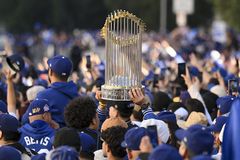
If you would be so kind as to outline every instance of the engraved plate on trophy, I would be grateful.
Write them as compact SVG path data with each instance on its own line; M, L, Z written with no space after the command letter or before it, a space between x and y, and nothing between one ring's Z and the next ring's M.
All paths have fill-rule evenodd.
M105 84L101 87L102 93L102 98L106 100L119 101L131 101L128 93L131 88L136 87L142 87L141 82L141 65L142 43L142 34L144 30L145 26L142 21L134 15L126 11L119 10L110 14L107 18L105 22L104 26L101 31L102 36L105 40L105 44L106 54Z

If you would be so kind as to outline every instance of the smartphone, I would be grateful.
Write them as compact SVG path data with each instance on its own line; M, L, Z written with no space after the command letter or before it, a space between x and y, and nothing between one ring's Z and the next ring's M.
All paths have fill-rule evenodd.
M147 126L147 131L151 141L151 143L153 147L154 148L158 146L158 139L157 126L155 125L149 125L151 126Z
M178 63L178 77L181 77L181 75L185 75L186 73L186 63Z
M228 81L228 94L231 95L238 95L239 81L238 79L231 79L229 80Z
M87 69L91 69L91 56L90 55L86 55L86 67Z

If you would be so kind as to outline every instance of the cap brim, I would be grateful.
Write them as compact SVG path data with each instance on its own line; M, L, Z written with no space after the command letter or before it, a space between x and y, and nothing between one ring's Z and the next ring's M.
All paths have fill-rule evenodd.
M178 137L176 138L182 141L186 135L187 131L183 129L179 129L175 132L175 136Z

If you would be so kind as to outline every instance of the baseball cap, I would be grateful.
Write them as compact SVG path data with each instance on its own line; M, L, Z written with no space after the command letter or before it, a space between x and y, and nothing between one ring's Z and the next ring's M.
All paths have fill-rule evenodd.
M80 151L81 146L81 142L80 137L78 131L72 128L71 128L66 127L62 128L57 131L56 131L53 141L53 145L56 149L57 148L61 146L67 145L73 147L78 151Z
M218 107L220 110L221 114L225 114L229 112L230 112L233 101L237 98L234 96L229 95L227 96L226 96L218 98L216 102Z
M188 69L191 76L195 76L195 77L199 76L200 72L197 67L193 66L189 66Z
M24 68L25 64L24 60L23 59L20 55L16 54L14 54L12 55L7 57L6 60L11 69L15 71L15 72L19 72L20 71Z
M156 125L157 127L158 136L161 140L163 143L167 143L168 140L170 136L170 132L169 131L168 126L164 121L155 119L146 119L148 120L143 120L141 124L141 127L147 128L149 126Z
M156 147L150 155L148 160L182 160L182 158L178 151L178 150L171 146L166 144L161 144L160 146Z
M1 100L0 101L0 113L7 113L8 111L7 110L7 106L5 102Z
M126 128L128 127L127 123L118 117L113 117L115 118L109 118L105 120L103 124L102 123L101 131L103 131L114 126L120 126Z
M144 136L148 135L147 130L145 128L141 127L136 127L129 129L126 133L124 137L124 141L121 144L122 147L127 148L133 150L140 150L139 145L140 147L141 140Z
M51 152L49 154L47 157L49 156L51 160L79 160L79 154L74 148L67 146L62 146L60 147L55 149Z
M214 139L214 138L212 134L210 132L205 126L199 125L198 124L190 127L186 130L180 129L175 132L176 137L180 140L184 142L188 149L192 151L195 155L201 155L199 154L208 155L212 152L213 147Z
M210 156L206 155L200 155L193 157L192 160L213 160Z
M46 112L49 112L50 110L49 103L48 105L48 100L44 99L35 99L37 100L33 100L30 104L28 108L28 115L31 116L43 114Z
M163 111L157 114L157 119L160 120L169 122L169 121L177 123L176 122L176 115L174 113L167 111Z
M228 117L224 116L220 116L216 118L215 124L212 125L207 128L213 132L220 132L223 126L227 121Z
M0 130L4 132L18 132L18 129L20 125L19 121L14 117L8 114L0 114Z
M48 59L47 63L48 63L49 68L53 70L57 75L62 76L68 76L70 75L72 71L73 65L70 59L66 57L61 55L58 55L53 57L49 59Z
M94 157L94 152L96 148L96 143L94 139L89 135L83 132L80 132L79 134L81 141L81 155L86 155L86 154L91 156Z
M20 152L14 148L9 146L4 146L0 147L0 160L8 160L6 159L11 160L22 160Z

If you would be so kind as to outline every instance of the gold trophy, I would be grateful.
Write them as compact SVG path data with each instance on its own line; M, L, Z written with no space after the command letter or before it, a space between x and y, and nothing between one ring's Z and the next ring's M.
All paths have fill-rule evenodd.
M141 82L141 65L142 43L142 34L145 30L145 26L141 19L138 18L134 15L126 11L118 10L112 13L108 16L102 29L101 34L105 41L106 56L105 83L101 88L102 94L102 98L106 100L117 101L131 101L128 93L131 88L136 87L142 87Z

